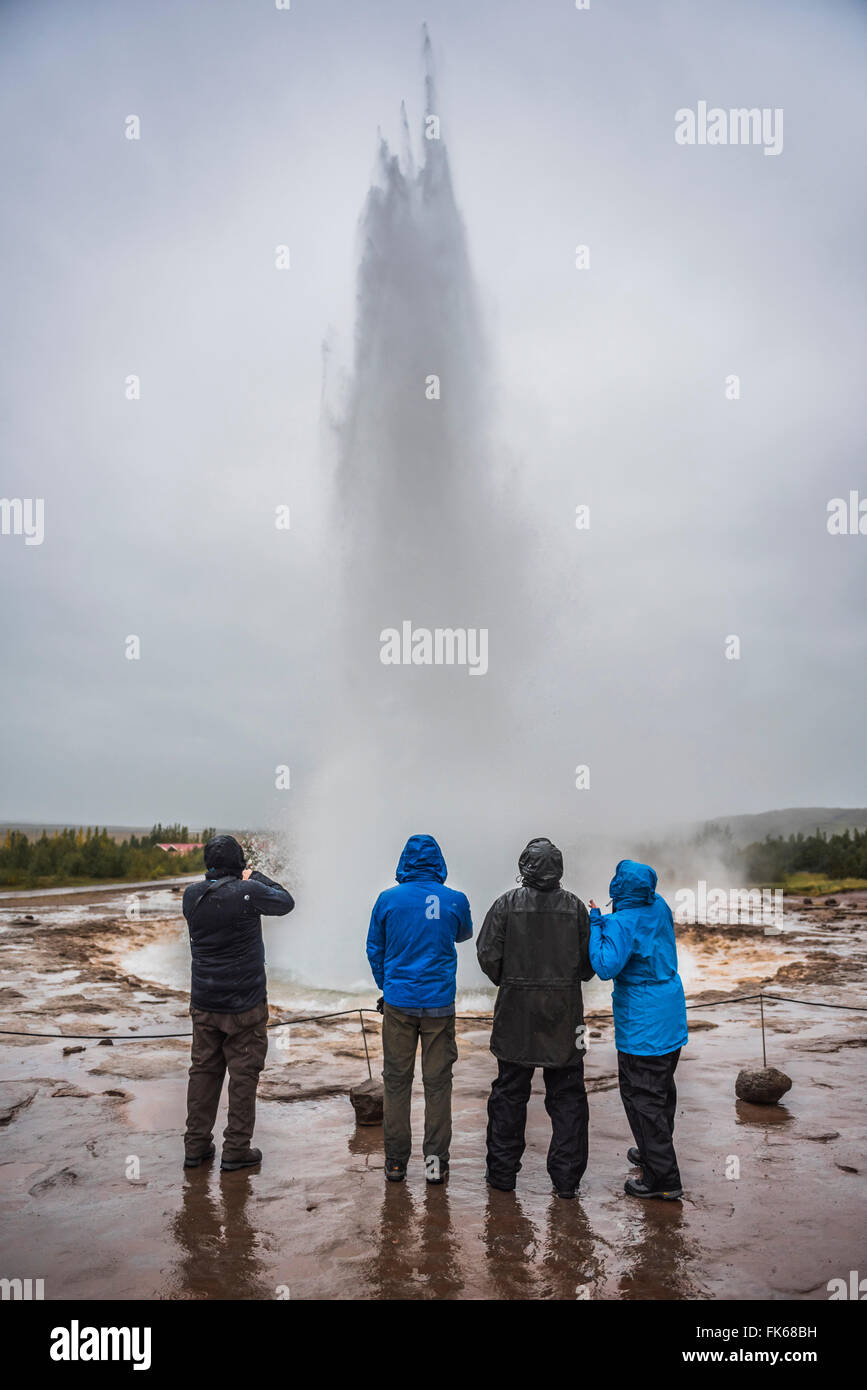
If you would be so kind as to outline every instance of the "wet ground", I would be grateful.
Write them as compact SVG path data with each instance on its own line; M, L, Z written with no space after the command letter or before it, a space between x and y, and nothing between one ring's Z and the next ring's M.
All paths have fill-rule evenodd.
M865 1084L867 1014L766 1004L767 1060L790 1074L794 1085L781 1105L765 1109L736 1101L733 1084L740 1066L762 1064L758 1006L728 1000L756 989L839 1004L867 1002L867 894L846 894L840 908L804 907L781 936L765 936L761 928L684 928L679 935L689 980L691 1038L678 1071L677 1147L687 1195L682 1203L642 1205L622 1193L629 1135L618 1097L612 1023L600 1012L589 1017L590 1162L579 1201L552 1198L544 1164L549 1124L538 1089L531 1100L527 1149L516 1195L489 1192L483 1181L485 1104L494 1067L485 1024L460 1022L451 1174L446 1187L426 1188L419 1156L402 1186L383 1182L381 1129L356 1128L347 1090L368 1074L358 1017L275 1030L262 1083L257 1140L266 1155L261 1171L221 1175L215 1166L183 1172L181 1146L188 1043L182 1040L116 1042L0 1037L0 1277L44 1278L46 1298L385 1298L826 1299L828 1280L864 1268L867 1219ZM178 939L177 900L165 886L144 895L141 920L128 921L111 893L3 903L0 912L0 1018L4 1028L72 1034L187 1032L187 999L167 964ZM374 1072L380 1055L377 1019L365 1016ZM130 961L149 963L149 979L131 971Z

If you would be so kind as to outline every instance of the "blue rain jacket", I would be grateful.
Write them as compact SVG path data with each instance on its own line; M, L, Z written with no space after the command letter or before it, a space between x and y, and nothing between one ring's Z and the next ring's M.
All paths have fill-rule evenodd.
M397 885L379 894L371 915L366 948L373 976L387 1003L396 1008L443 1008L454 1003L456 990L457 944L473 937L469 901L463 893L445 886L447 867L437 841L429 835L413 835L406 843L396 870Z
M665 899L656 893L657 874L650 866L630 860L621 860L609 887L614 911L605 917L597 907L590 912L590 961L599 979L614 979L613 1002L616 1050L638 1056L659 1056L683 1047L688 1039L684 991L677 967L677 956L672 912Z

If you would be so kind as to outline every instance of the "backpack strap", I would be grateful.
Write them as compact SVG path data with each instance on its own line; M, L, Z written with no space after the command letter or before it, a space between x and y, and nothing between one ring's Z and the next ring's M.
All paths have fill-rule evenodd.
M233 880L234 875L227 875L219 879L207 881L206 885L195 904L188 919L190 925L194 916L205 898L217 888L229 881Z

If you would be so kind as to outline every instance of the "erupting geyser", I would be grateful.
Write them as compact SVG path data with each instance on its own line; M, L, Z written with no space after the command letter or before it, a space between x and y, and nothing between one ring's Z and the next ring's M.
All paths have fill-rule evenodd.
M328 594L323 648L331 653L311 795L300 790L292 838L299 905L293 931L274 952L310 982L341 985L365 980L364 938L372 899L389 882L406 836L422 830L438 836L449 864L451 882L469 892L477 918L514 874L514 858L527 836L519 779L511 755L515 739L530 733L516 715L515 692L526 657L519 550L502 498L491 434L490 374L464 227L456 204L433 78L429 40L425 37L425 104L420 157L415 157L404 107L400 156L380 139L377 177L362 211L354 363L351 389L335 434L333 493L323 538ZM471 960L463 962L464 978L482 979Z

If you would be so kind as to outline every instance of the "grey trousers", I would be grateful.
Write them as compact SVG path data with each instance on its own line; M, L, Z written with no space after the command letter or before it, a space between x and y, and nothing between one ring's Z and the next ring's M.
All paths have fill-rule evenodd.
M267 1031L268 1005L264 1002L251 1010L237 1014L218 1014L190 1008L193 1030L187 1100L188 1106L185 1150L187 1157L196 1157L206 1152L213 1138L213 1129L225 1076L228 1071L228 1122L223 1135L223 1157L230 1159L241 1157L250 1146L255 1124L256 1097L259 1075L264 1065L268 1043Z
M455 1037L455 1017L415 1017L385 1004L382 1028L384 1101L384 1145L387 1158L403 1162L408 1161L412 1147L410 1115L412 1085L419 1039L421 1043L425 1112L423 1156L435 1155L448 1162L452 1131L451 1102L453 1065L458 1055Z

